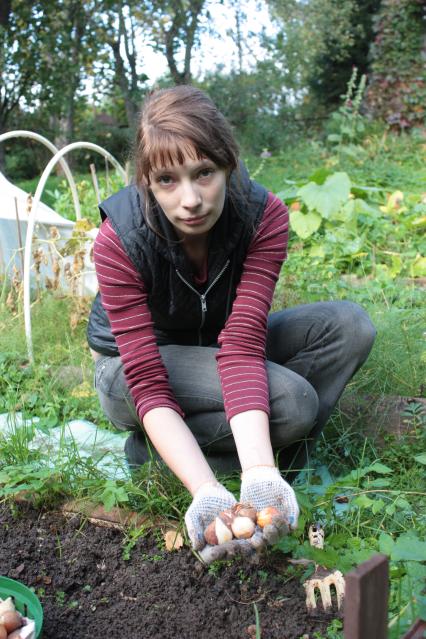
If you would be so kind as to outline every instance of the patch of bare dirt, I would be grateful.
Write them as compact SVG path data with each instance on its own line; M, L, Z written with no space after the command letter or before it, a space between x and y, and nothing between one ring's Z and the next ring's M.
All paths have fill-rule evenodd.
M149 535L138 540L126 560L123 554L123 534L118 530L96 526L78 517L67 519L56 513L37 511L28 505L10 506L3 504L0 508L0 573L33 588L40 598L44 611L43 639L129 639L136 636L151 639L253 639L256 635L254 602L258 609L263 639L299 639L304 635L312 639L314 631L323 632L332 619L319 611L314 617L306 614L304 590L299 577L291 573L281 554L271 554L254 565L241 558L215 569L202 566L188 548L167 552L160 537Z

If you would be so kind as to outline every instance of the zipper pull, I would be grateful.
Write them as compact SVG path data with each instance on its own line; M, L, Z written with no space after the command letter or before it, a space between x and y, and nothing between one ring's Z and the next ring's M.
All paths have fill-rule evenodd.
M203 313L207 312L207 306L206 299L205 295L200 295L201 305L202 311Z

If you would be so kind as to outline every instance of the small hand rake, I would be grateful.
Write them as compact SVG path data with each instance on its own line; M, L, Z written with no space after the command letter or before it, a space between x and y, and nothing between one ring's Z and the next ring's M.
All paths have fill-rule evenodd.
M312 577L305 582L304 586L306 594L306 604L307 608L310 613L317 609L317 603L316 592L319 592L324 611L329 612L332 607L332 594L331 587L333 586L335 590L338 610L340 609L344 598L345 590L345 581L343 575L339 570L331 571L315 563L315 571ZM324 529L319 525L311 525L308 533L311 546L316 548L323 549L324 545Z

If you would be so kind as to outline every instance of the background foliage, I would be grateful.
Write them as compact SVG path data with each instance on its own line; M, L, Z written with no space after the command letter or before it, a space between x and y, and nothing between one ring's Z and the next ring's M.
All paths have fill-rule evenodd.
M371 71L370 84L367 95L367 104L372 116L384 119L395 127L406 128L424 125L426 104L426 81L425 77L426 47L425 27L426 7L422 0L382 0L380 10L374 18L374 27L375 37L371 45Z
M291 0L258 0L269 10L275 29L274 35L260 37L261 55L253 54L247 14L238 2L223 0L229 16L227 32L234 43L234 54L226 53L227 60L216 68L209 67L199 78L192 71L193 56L208 33L215 36L218 49L221 45L221 33L212 33L211 18L218 6L211 0L188 3L183 0L153 0L142 5L133 0L37 0L31 4L15 0L6 0L0 12L0 131L22 128L37 130L60 146L77 139L87 138L106 147L123 162L128 158L141 100L152 87L187 82L197 83L208 92L231 121L245 151L259 153L265 148L274 151L303 133L320 134L328 117L337 109L355 66L360 76L366 73L367 97L359 106L360 112L397 130L425 126L425 81L423 71L426 54L424 33L425 5L421 0ZM24 140L0 145L0 167L4 165L4 151L7 157L6 173L15 177L32 177L40 173L46 162L46 155ZM149 46L164 57L168 70L159 80L142 56ZM78 166L86 156L78 153L71 158Z

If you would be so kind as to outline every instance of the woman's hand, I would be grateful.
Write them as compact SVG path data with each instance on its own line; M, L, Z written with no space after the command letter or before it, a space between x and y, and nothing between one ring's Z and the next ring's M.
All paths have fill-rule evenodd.
M270 466L253 466L242 473L240 500L243 503L249 503L258 511L269 506L275 507L280 513L287 526L291 529L297 528L299 512L299 508L294 490L291 487L282 477L278 468ZM264 529L265 536L268 531Z
M233 506L236 502L235 497L221 484L210 481L201 485L195 493L191 504L185 515L185 522L189 537L193 548L198 551L202 549L206 544L204 537L204 532L206 528L215 518L220 512Z
M270 523L262 529L258 525L253 536L249 539L235 539L220 545L213 546L207 545L199 546L201 559L207 564L219 559L231 558L237 555L256 556L257 552L266 546L274 544L282 537L289 533L289 529L296 529L299 513L299 509L294 491L288 483L282 478L278 469L271 466L255 466L243 472L242 477L240 502L250 504L258 511L268 506L274 506L280 513ZM206 518L206 524L213 520L214 514L208 522Z

